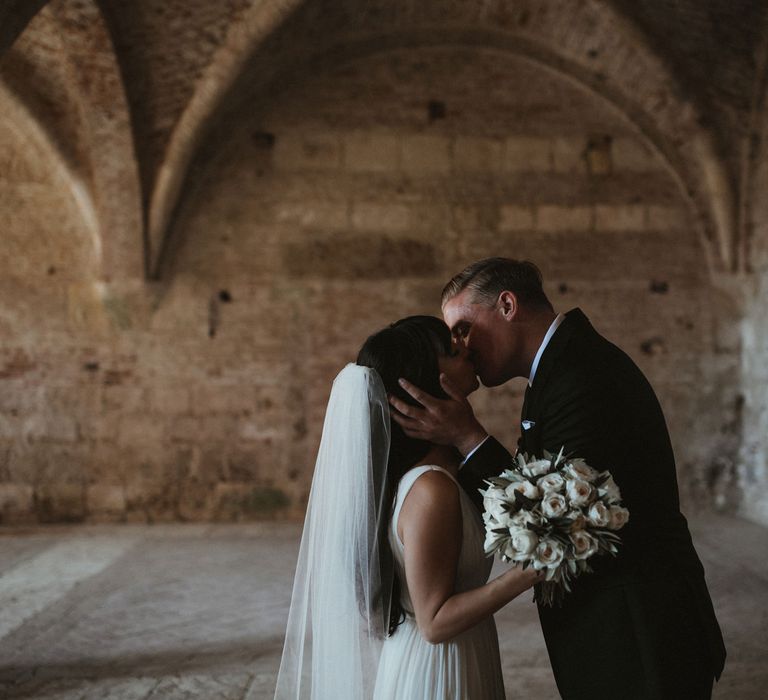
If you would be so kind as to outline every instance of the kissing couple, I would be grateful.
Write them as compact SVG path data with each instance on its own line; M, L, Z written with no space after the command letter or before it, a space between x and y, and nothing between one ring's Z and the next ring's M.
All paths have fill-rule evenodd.
M519 376L527 379L518 451L531 456L564 450L613 475L630 516L616 557L598 557L592 572L577 578L559 606L539 605L539 617L558 691L565 699L708 699L724 665L725 649L700 562L680 508L673 452L662 410L650 384L628 355L600 335L580 309L557 314L543 291L540 271L530 262L494 257L470 265L446 284L441 299L443 319L417 315L399 321L367 338L356 359L337 375L331 391L304 526L275 698L326 700L501 700L506 697L493 613L541 581L537 570L515 566L488 582L492 562L484 552L483 497L486 482L514 464L514 458L478 421L466 397L480 385L497 386Z

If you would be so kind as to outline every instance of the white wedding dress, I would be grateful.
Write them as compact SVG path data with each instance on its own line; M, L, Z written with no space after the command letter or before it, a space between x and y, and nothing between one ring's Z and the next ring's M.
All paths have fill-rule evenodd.
M410 489L419 477L430 470L442 471L456 481L446 470L438 466L420 466L410 470L401 479L389 528L389 541L394 555L397 574L401 583L401 602L406 614L405 620L384 643L376 680L374 700L501 700L505 698L496 628L492 616L447 642L435 644L427 642L419 633L405 579L404 568L404 548L397 533L397 524L402 505ZM457 568L456 593L486 584L493 562L483 551L484 531L480 517L466 493L458 484L463 522L463 539Z

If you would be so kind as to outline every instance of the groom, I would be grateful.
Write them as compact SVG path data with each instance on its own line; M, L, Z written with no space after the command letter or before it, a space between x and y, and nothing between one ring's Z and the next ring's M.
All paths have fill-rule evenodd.
M598 700L617 698L696 700L711 697L713 682L724 668L725 648L705 582L703 568L695 552L685 518L680 512L674 458L662 409L647 379L625 353L597 333L580 309L557 315L543 291L540 273L532 263L494 257L470 265L447 284L442 297L443 315L456 340L466 346L482 384L496 387L515 377L527 377L518 450L534 455L561 450L582 458L599 470L611 470L631 517L622 531L619 556L595 558L594 573L580 576L561 607L539 607L539 615L557 686L563 698ZM512 455L482 428L466 399L443 380L449 400L438 399L403 381L403 386L424 408L412 407L392 397L393 415L410 436L456 446L465 456L459 479L480 510L483 502L478 489L487 487L484 481L512 464Z

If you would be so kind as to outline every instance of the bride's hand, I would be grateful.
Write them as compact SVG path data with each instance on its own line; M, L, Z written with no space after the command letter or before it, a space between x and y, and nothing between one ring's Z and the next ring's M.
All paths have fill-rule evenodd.
M538 583L544 581L545 576L545 572L537 570L530 566L525 569L518 565L516 565L506 572L505 576L509 574L510 580L510 586L517 590L518 593L528 589Z

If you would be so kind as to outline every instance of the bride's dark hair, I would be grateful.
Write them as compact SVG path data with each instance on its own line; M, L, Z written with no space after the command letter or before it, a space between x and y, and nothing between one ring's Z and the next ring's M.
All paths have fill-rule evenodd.
M387 392L412 405L418 405L416 401L399 386L398 379L403 377L435 397L448 398L440 385L438 358L452 354L451 332L442 320L429 316L412 316L400 320L369 337L362 346L356 361L358 365L373 368L380 376ZM385 502L393 506L398 484L404 473L426 456L431 446L429 442L408 437L396 421L391 420L391 438L385 485ZM388 633L392 634L397 626L404 620L404 612L400 602L400 583L395 575L393 582L391 608ZM384 518L378 536L380 551L391 556L388 539L389 518Z

